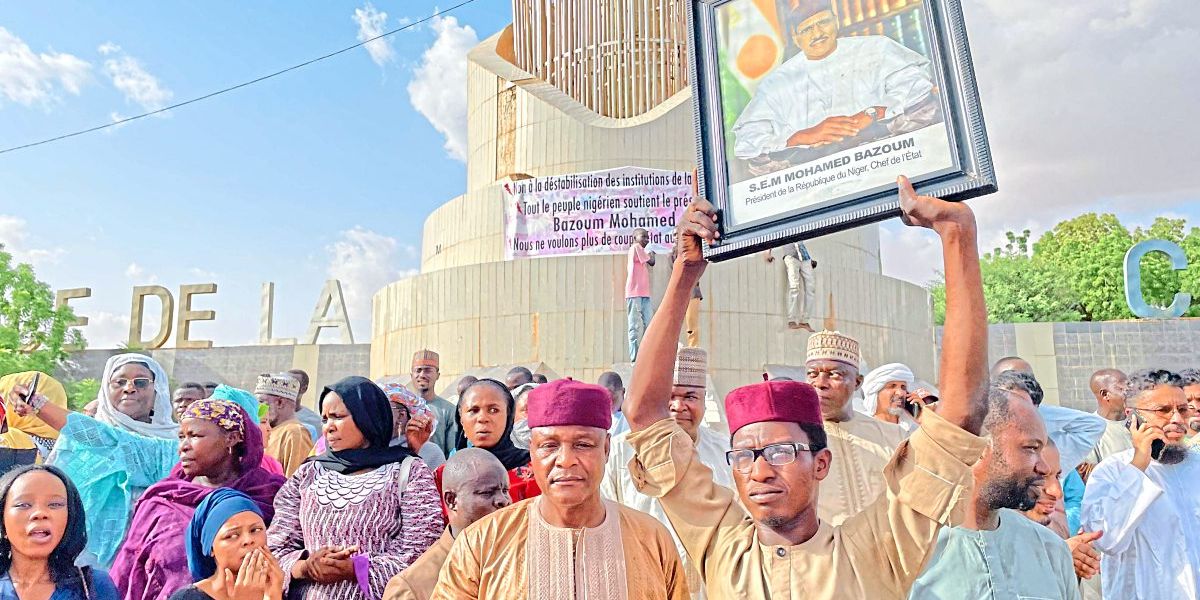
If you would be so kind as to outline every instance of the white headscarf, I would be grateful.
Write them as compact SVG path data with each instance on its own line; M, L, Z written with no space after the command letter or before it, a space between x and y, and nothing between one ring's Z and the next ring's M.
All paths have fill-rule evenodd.
M106 362L97 397L97 410L95 418L100 422L144 436L166 439L176 439L178 435L178 425L173 422L170 390L168 377L160 364L149 356L133 353L111 356ZM135 420L114 408L107 395L110 381L114 373L123 366L131 363L141 363L151 371L154 377L155 398L150 424Z
M899 363L890 363L882 366L872 371L865 376L862 386L864 397L864 412L872 416L876 413L878 404L878 395L888 383L895 381L901 381L911 386L915 380L914 374L907 366Z

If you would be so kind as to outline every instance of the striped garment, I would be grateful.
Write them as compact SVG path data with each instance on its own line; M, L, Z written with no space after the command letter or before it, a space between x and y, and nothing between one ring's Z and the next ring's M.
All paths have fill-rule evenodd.
M438 496L431 471L420 459L413 459L406 492L397 494L403 475L400 463L392 463L368 472L352 475L339 474L313 462L304 463L279 491L275 501L276 516L268 531L268 545L280 562L287 581L284 589L290 587L292 567L309 552L328 546L358 546L360 556L369 560L369 569L357 578L370 587L367 595L356 579L325 585L306 580L299 590L290 590L289 597L307 600L379 600L390 579L408 566L437 541L444 528Z

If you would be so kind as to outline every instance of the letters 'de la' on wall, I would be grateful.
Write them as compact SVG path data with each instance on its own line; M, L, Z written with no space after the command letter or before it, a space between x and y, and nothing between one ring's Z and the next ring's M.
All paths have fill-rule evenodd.
M193 308L195 296L217 294L218 287L216 283L182 284L178 291L179 311L175 310L176 298L167 287L159 285L142 285L133 288L130 309L130 321L127 348L151 350L164 347L175 332L175 347L181 349L205 349L214 346L211 340L192 339L191 325L198 321L216 321L216 310ZM329 280L324 283L304 337L299 343L316 344L323 329L334 329L339 335L341 344L354 344L354 339L340 280ZM298 343L297 338L274 338L274 282L263 283L260 312L259 343L263 345L294 345ZM56 294L56 306L65 306L72 300L91 297L91 288L60 289ZM158 324L152 330L155 334L146 338L147 300L153 297L158 301ZM77 314L73 327L86 327L89 323L88 317Z

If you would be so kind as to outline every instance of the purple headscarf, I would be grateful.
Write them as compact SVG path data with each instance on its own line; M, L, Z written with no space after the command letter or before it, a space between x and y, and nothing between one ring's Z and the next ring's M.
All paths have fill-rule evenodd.
M137 502L129 530L118 552L110 573L124 600L165 600L174 592L192 584L186 557L186 535L192 515L202 500L217 489L195 484L187 478L178 463L166 478L147 489ZM274 515L273 504L275 494L285 481L284 477L267 472L260 467L264 452L263 436L257 422L239 407L238 411L243 421L244 440L240 445L239 477L223 486L243 492L252 499L262 512L265 521L269 524Z

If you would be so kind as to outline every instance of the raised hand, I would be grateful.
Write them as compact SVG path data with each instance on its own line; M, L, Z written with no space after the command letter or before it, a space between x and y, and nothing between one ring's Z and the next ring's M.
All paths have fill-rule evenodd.
M907 225L932 229L941 233L941 228L948 225L969 225L974 228L974 216L969 206L961 202L950 202L929 196L918 195L907 177L901 176L898 181L903 222Z
M698 269L702 272L708 263L703 256L703 250L704 244L714 242L721 236L717 226L717 215L714 207L706 200L702 198L697 198L687 207L677 228L677 237L676 241L677 253L676 263L681 263L690 270Z
M419 451L422 446L429 441L433 432L433 417L427 414L415 414L409 420L405 430L405 434L409 447L414 453Z
M1150 466L1153 444L1157 439L1166 444L1166 435L1163 429L1149 423L1140 424L1135 420L1130 427L1135 453L1131 461L1131 465L1143 471Z

